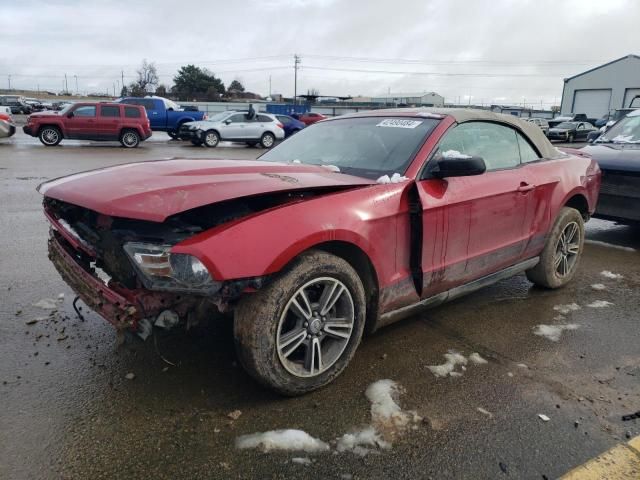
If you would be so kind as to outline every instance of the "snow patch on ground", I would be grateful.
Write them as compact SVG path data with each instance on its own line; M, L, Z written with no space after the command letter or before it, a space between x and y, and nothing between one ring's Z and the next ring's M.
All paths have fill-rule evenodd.
M444 364L426 367L437 377L456 376L460 376L459 372L454 372L456 365L466 365L468 362L467 358L460 354L454 351L450 351L449 353L444 354L446 361Z
M618 245L600 241L587 239L583 242L588 244L601 246L609 248L613 248L619 250L629 252L636 252L636 249L629 247Z
M597 283L598 284L593 284L592 283L591 288L598 291L606 290L607 287L603 284Z
M611 279L622 279L623 277L623 275L611 272L611 271L606 270L601 272L601 275L606 278Z
M488 363L488 361L482 357L476 352L473 352L468 358L471 362L477 365L486 364Z
M586 307L595 308L602 308L614 305L613 303L605 300L596 300L591 303L586 305L588 306Z
M306 457L295 457L291 459L291 463L298 464L308 466L312 464L312 460L310 458Z
M460 152L456 150L449 150L442 152L442 158L453 159L466 159L473 158L469 155L467 155Z
M380 177L377 179L377 183L384 184L395 183L399 183L404 182L409 180L407 177L403 176L398 173L394 173L390 178L389 175L384 175Z
M536 326L533 333L538 336L542 336L552 341L557 342L562 335L563 331L568 330L575 330L579 328L578 324L549 325L541 324Z
M46 310L54 310L58 308L58 304L56 300L54 299L49 298L45 298L33 304L34 307L40 308Z
M295 451L303 451L312 453L317 452L326 452L330 448L328 444L311 436L302 430L290 429L284 429L239 436L236 441L236 447L240 449L251 449L256 448L264 452L268 452L276 450Z
M567 314L571 312L571 311L575 311L580 310L581 307L577 304L575 303L571 303L573 304L557 305L552 308L562 314Z
M337 442L337 451L340 452L351 451L357 455L364 456L371 452L372 449L391 449L391 443L387 442L375 428L370 426L352 433L345 433Z

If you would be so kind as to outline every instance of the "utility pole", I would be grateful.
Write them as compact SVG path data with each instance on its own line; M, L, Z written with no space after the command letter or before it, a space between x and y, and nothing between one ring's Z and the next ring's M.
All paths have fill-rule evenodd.
M116 85L114 81L113 86L114 98L116 95Z
M11 75L8 75L8 89L11 90Z
M298 66L301 62L301 58L296 54L294 54L294 105L297 105L297 78Z
M77 75L74 75L75 81L76 91L76 95L80 94L79 93L78 84L78 79Z
M273 96L272 95L272 77L273 76L269 75L269 97Z
M122 69L121 73L122 85L123 90L125 86L124 79L124 72Z
M67 75L65 72L65 93L69 94L68 93L68 86L67 79Z

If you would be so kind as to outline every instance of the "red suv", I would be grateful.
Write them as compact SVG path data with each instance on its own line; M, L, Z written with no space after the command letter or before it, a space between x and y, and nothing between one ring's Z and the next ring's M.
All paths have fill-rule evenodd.
M45 146L54 146L59 144L63 138L99 141L119 141L125 148L134 148L151 136L150 123L143 106L112 103L78 103L70 105L58 112L45 112L29 115L27 125L23 127L24 133L31 136L38 137Z

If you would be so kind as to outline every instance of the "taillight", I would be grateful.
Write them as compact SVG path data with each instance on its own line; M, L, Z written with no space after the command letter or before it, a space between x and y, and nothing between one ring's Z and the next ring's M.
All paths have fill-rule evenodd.
M206 114L203 115L203 120L208 120L208 115Z
M279 128L284 129L284 125L282 123L278 122L277 125Z

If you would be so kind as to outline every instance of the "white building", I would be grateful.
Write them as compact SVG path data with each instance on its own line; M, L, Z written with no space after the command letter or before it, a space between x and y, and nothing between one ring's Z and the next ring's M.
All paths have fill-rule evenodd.
M628 55L574 76L564 80L564 84L561 107L561 113L565 114L572 113L584 113L590 118L599 118L613 110L620 108L627 108L634 96L640 95L640 55Z
M434 92L412 93L394 93L392 92L386 95L371 98L371 102L384 104L425 106L440 107L444 107L444 97Z

